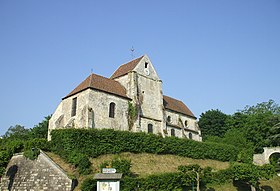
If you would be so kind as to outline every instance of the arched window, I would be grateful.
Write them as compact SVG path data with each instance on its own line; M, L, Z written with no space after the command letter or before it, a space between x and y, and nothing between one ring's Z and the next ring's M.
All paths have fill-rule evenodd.
M175 136L175 130L173 129L171 129L171 136Z
M167 118L167 122L170 123L171 121L171 116L168 116Z
M192 133L189 133L189 139L193 139Z
M185 127L189 126L188 125L188 121L186 119L185 121Z
M153 133L153 125L152 124L148 124L148 133Z
M110 118L114 118L115 114L115 103L113 102L111 102L109 108L109 116Z

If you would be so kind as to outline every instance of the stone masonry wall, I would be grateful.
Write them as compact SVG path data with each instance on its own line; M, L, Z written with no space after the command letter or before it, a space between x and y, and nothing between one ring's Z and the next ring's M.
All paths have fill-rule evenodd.
M61 169L43 153L38 156L38 159L33 161L25 158L22 154L17 155L12 157L7 167L6 175L1 179L0 190L3 191L40 191L71 191L72 180L68 178L64 171Z

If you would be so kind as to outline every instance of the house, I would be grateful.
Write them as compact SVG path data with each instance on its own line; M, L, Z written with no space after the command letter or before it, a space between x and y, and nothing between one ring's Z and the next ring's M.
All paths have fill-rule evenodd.
M48 140L51 139L50 133L53 129L64 128L94 128L98 129L107 128L124 131L143 132L158 134L164 137L169 136L192 139L198 141L202 141L201 133L196 120L197 119L187 106L182 101L163 95L162 86L162 82L159 77L148 56L144 55L127 63L120 66L113 74L110 78L103 77L92 73L72 91L63 98L49 121Z

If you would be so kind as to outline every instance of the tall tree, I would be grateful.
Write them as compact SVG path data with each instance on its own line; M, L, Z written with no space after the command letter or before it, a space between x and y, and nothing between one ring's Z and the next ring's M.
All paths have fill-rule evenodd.
M52 116L49 116L45 117L43 121L36 125L32 128L30 133L32 138L45 138L47 139L48 130L48 126L49 120L51 117Z
M254 106L247 106L242 110L234 114L232 118L227 122L229 122L228 126L232 128L237 128L240 130L245 132L245 136L248 141L253 143L255 148L255 152L262 152L262 148L265 146L272 146L272 139L278 131L277 130L273 130L276 125L280 122L280 109L279 105L274 102L272 99L267 102L263 102L258 104Z
M223 137L226 132L228 129L227 125L226 124L230 116L227 115L220 111L221 110L215 109L217 110L209 110L204 113L201 114L198 123L201 130L202 136L207 139L207 136L214 136Z
M20 139L25 140L29 138L29 134L30 130L25 128L24 126L18 125L14 125L16 126L11 126L7 131L4 136L4 138L16 139Z

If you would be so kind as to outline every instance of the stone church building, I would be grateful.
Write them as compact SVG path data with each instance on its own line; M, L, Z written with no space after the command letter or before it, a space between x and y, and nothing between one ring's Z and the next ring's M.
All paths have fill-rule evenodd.
M64 128L94 128L98 129L107 128L125 131L153 133L164 137L169 136L192 139L198 141L202 141L201 133L196 120L197 119L187 106L182 101L163 95L162 86L162 82L156 72L156 71L147 55L138 58L120 66L113 74L110 79L96 74L91 74L72 91L64 97L52 116L49 122L48 139L51 139L50 133L53 129Z

